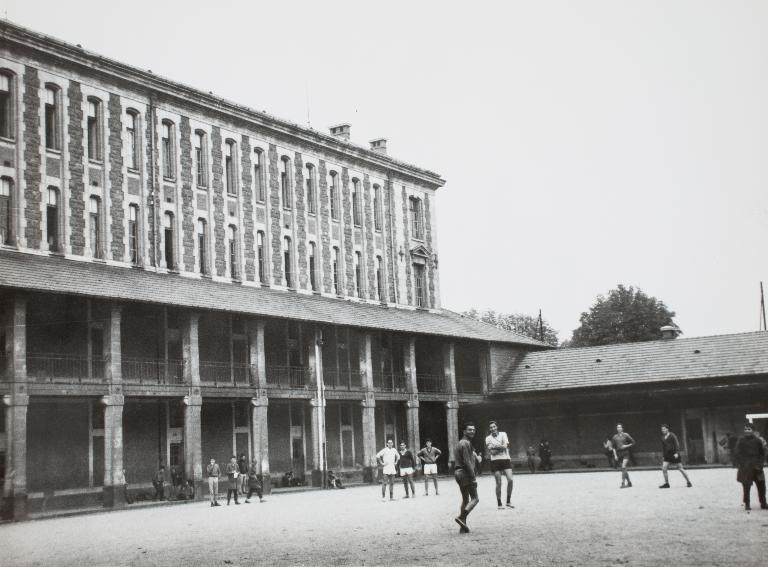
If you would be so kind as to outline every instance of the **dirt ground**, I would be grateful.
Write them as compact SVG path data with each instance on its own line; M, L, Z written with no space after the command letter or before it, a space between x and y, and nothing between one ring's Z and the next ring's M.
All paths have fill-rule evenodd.
M686 488L680 473L671 474L672 489L660 491L661 472L644 471L632 473L634 488L619 490L620 474L608 472L516 475L512 509L496 510L493 477L479 478L480 504L468 519L472 532L461 536L453 519L458 512L459 492L453 479L441 479L441 495L424 497L420 481L416 499L403 499L403 487L397 484L394 502L382 502L378 485L342 490L272 495L265 503L213 508L206 503L154 507L3 525L0 529L0 564L11 566L34 565L193 565L484 565L765 565L768 535L768 509L745 512L740 503L740 488L733 469L692 470L693 488Z

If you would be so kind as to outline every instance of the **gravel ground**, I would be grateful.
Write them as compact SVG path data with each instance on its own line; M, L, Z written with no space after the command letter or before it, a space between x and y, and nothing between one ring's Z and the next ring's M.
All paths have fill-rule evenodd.
M521 475L515 477L514 510L496 510L493 477L483 476L479 481L480 503L470 517L471 534L460 535L453 519L458 512L459 494L453 479L441 479L441 495L423 496L423 483L417 483L418 498L404 500L402 486L396 486L396 501L382 502L378 485L339 490L273 495L264 502L210 509L207 503L157 507L0 525L0 565L193 565L456 565L765 565L768 512L758 508L747 514L740 505L740 489L732 469L692 470L693 488L687 488L678 472L670 473L672 489L659 491L661 472L639 471L632 473L634 488L619 490L620 474L604 472Z

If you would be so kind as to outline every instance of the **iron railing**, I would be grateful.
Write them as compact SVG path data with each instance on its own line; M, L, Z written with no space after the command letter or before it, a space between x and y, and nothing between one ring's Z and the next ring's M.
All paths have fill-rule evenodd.
M417 372L417 387L419 392L430 393L444 393L447 389L447 383L443 375L419 374Z
M205 382L207 384L212 383L216 386L227 386L248 385L250 382L250 370L249 365L240 363L231 364L229 363L200 361L200 377L201 383Z
M304 389L308 381L307 379L308 369L304 367L290 366L275 366L270 365L266 367L267 388L292 389Z
M456 376L456 385L458 393L471 394L478 394L482 393L482 379L478 376Z
M361 377L359 371L340 370L327 370L323 369L323 378L324 384L327 389L338 390L358 390L362 388Z
M374 389L378 391L387 392L406 392L406 375L403 373L374 373L373 379Z
M133 383L146 384L182 384L184 380L183 372L184 366L183 360L169 360L130 358L122 358L122 376L124 381Z
M103 356L84 356L47 353L27 353L27 374L30 379L41 381L102 382L105 377L105 360Z

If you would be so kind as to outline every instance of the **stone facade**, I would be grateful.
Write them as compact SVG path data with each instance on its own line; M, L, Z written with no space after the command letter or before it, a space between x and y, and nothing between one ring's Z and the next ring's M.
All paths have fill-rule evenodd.
M70 80L67 96L69 102L68 109L68 146L67 150L69 157L69 190L68 215L70 226L70 246L72 254L80 256L84 255L85 247L85 234L84 159L83 104L82 91L78 82Z
M23 79L24 89L23 97L24 151L23 155L25 164L24 173L25 218L26 222L25 237L28 248L40 249L42 233L41 224L42 220L41 205L42 198L41 175L41 141L39 112L40 108L40 82L36 68L26 66Z
M109 200L110 204L109 211L112 259L119 262L124 260L125 254L125 224L126 210L124 200L125 193L123 167L122 110L121 98L114 94L110 94L108 104L108 123L109 171Z

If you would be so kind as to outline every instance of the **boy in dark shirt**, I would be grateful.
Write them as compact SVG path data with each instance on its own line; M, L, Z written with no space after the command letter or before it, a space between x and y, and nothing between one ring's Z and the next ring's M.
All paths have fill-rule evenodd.
M409 498L409 486L414 498L415 498L415 486L413 480L415 469L416 461L414 456L410 450L408 450L405 442L401 442L399 445L399 451L400 455L399 462L400 475L402 478L405 491L405 498Z
M455 520L460 526L460 533L466 533L470 531L466 521L469 514L479 502L477 493L476 470L476 464L481 461L481 457L475 453L471 441L474 437L476 432L474 424L466 423L464 430L464 436L457 444L455 452L455 466L454 473L456 481L459 486L462 498L460 514Z
M630 459L630 451L635 442L631 436L623 430L623 426L620 422L616 427L617 432L612 438L612 442L617 455L617 460L621 466L622 483L620 488L633 487L629 477L627 469Z
M685 479L688 487L692 487L689 477L683 467L680 452L680 445L677 436L669 430L669 426L666 424L661 425L662 440L661 438L663 457L662 470L664 479L664 483L658 488L670 488L668 477L668 469L670 464L676 464L679 470Z

